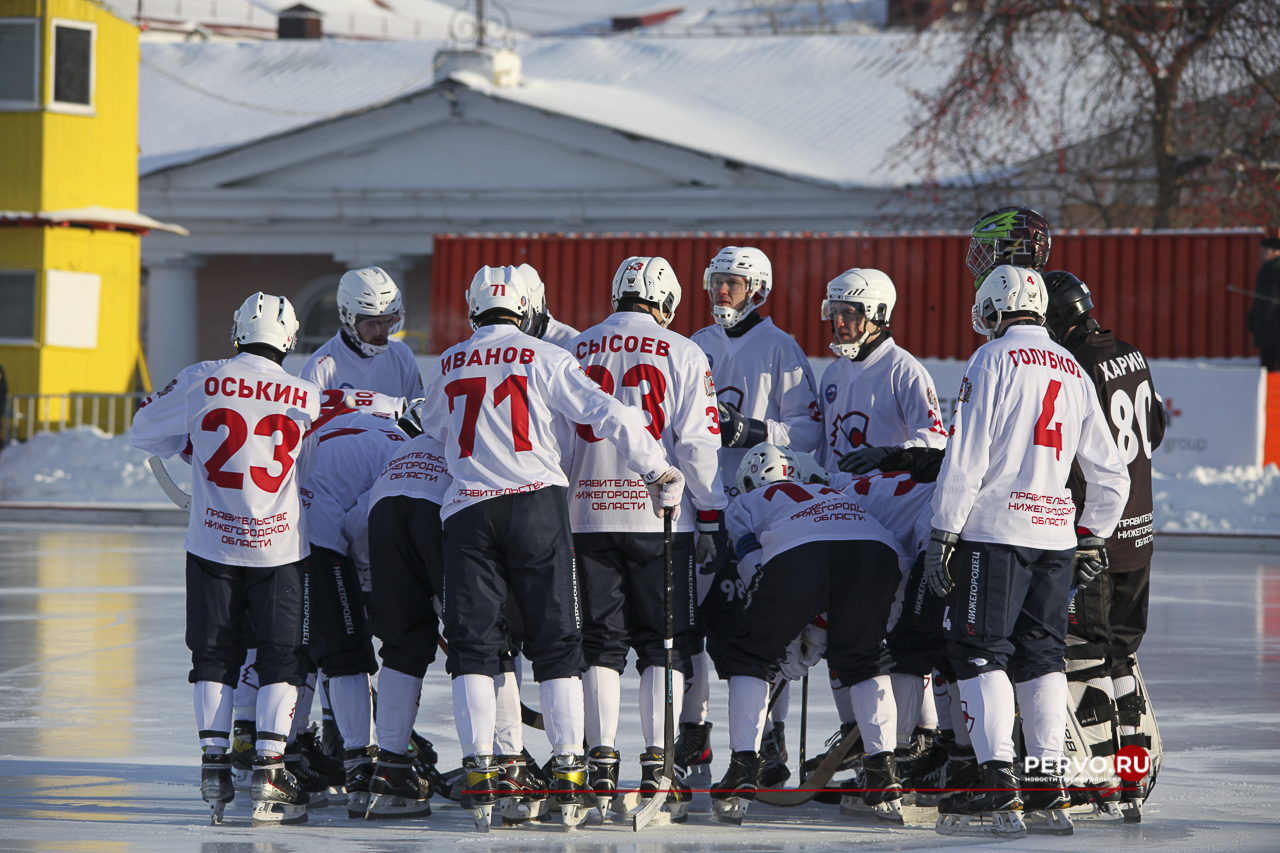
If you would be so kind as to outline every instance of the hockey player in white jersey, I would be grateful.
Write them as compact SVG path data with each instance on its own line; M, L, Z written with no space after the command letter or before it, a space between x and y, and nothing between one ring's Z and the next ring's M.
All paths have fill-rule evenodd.
M816 384L809 361L796 340L758 312L772 291L773 277L770 260L759 248L730 246L720 250L705 270L703 283L711 303L713 324L697 331L691 338L706 354L716 387L721 425L720 460L723 484L732 498L737 492L735 474L748 449L764 441L804 452L816 451L822 439L822 416L815 392ZM694 658L694 678L687 688L680 724L677 760L695 786L710 784L711 741L711 723L706 720L709 691L709 656L703 651ZM766 723L764 746L765 762L760 779L766 788L783 784L789 776L782 724L789 708L789 688L785 685ZM721 558L729 559L727 547Z
M640 722L646 748L640 757L642 796L656 790L664 758L664 525L651 509L646 491L615 446L601 441L588 427L578 427L572 450L569 507L582 594L583 649L588 669L584 677L589 774L603 814L618 785L620 757L615 745L621 699L620 676L633 649L640 674ZM673 529L674 696L678 715L684 680L690 673L696 627L695 564L714 557L714 538L726 500L719 473L720 427L711 372L701 350L686 338L669 330L682 294L673 269L663 257L629 257L619 267L611 284L614 314L579 335L568 349L601 388L646 416L649 431L681 471L687 483L685 505ZM691 795L679 783L666 802L675 822L683 821Z
M897 802L901 795L894 753L896 722L885 641L888 620L906 557L890 532L872 518L856 497L824 485L799 483L799 461L789 450L766 443L751 449L740 466L737 479L741 493L727 510L727 523L744 577L749 579L739 626L717 666L720 677L729 679L731 762L725 777L712 788L713 817L738 824L758 784L759 753L770 682L779 670L791 680L804 677L800 647L807 637L817 658L823 651L851 698L865 750L863 800L887 819L902 822ZM825 612L826 635L816 637L811 622Z
M1101 570L1100 552L1119 519L1129 492L1128 475L1089 377L1066 350L1052 341L1043 325L1048 297L1040 274L1031 270L1007 265L993 268L980 283L972 312L974 329L990 338L969 360L960 389L946 456L939 474L925 571L934 594L947 595L948 652L957 675L982 775L975 789L943 798L937 830L950 834L989 833L1015 837L1025 832L1021 811L1042 811L1056 829L1070 830L1061 766L1068 700L1064 653L1074 562L1080 582ZM1014 688L1016 683L1027 755L1023 798L1013 765ZM1067 483L1074 457L1089 486L1078 529L1073 531L1074 506Z
M527 286L516 267L481 268L467 293L474 335L443 354L428 386L423 408L423 430L444 444L453 482L441 511L445 536L444 621L458 732L467 773L463 804L486 832L499 787L499 770L494 761L494 682L507 641L502 611L508 596L514 599L525 622L524 652L538 681L546 730L553 749L553 780L566 827L580 823L596 802L588 790L583 743L581 616L559 440L567 421L579 424L618 447L648 490L655 507L679 507L684 476L667 462L661 445L648 433L648 418L602 391L565 350L526 335L533 316Z
M191 651L196 717L203 753L201 791L217 823L233 795L229 750L234 688L246 655L246 639L258 649L257 739L251 790L254 825L305 823L307 798L282 761L299 687L306 677L299 646L302 618L301 562L309 555L307 518L301 507L297 483L308 471L312 441L303 438L320 412L320 388L285 372L280 364L296 342L298 323L289 300L256 292L235 313L232 339L240 353L232 359L194 364L142 404L131 426L131 444L166 459L180 452L189 455L193 471L191 515L186 541L187 644Z
M337 297L341 326L337 334L314 352L304 366L300 375L325 389L361 389L412 400L422 397L423 389L421 375L411 349L405 343L389 338L403 327L404 311L400 291L389 275L377 266L347 272L340 279Z
M531 301L534 307L535 315L529 334L547 342L568 349L570 344L579 334L578 330L554 318L548 309L545 285L535 268L526 263L518 267L529 288Z

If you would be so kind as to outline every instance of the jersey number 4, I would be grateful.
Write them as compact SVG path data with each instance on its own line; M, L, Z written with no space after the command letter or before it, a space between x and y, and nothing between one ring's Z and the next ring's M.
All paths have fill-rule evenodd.
M450 413L455 410L455 401L459 396L464 398L463 420L458 436L460 451L458 459L471 457L475 447L476 427L481 408L487 396L487 378L482 376L457 379L447 384L444 389L448 397ZM529 434L529 417L528 376L511 374L494 388L493 405L495 409L504 402L510 400L511 431L514 451L519 452L532 450Z
M247 423L238 411L227 408L218 408L207 413L202 421L202 431L217 433L220 427L227 427L228 435L204 465L208 481L220 488L239 490L243 489L244 473L225 470L223 466L245 445L249 434ZM253 482L264 491L276 494L294 464L292 454L302 437L301 429L295 421L283 414L275 413L263 417L253 429L253 435L270 437L274 445L273 460L282 466L279 475L272 475L266 467L250 466L249 473ZM281 436L280 443L274 444L274 436L278 431Z
M1061 382L1057 380L1051 380L1042 402L1042 408L1041 413L1036 423L1033 440L1035 445L1050 447L1056 450L1056 458L1060 459L1063 446L1062 424L1052 422L1055 414L1056 400L1061 388Z

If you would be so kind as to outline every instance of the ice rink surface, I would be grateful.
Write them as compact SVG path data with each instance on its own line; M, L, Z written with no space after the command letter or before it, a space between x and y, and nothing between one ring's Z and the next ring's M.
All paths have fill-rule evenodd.
M939 837L929 828L890 828L841 817L835 806L753 807L743 828L712 825L706 795L697 796L689 824L634 833L623 824L586 827L572 836L553 829L518 828L478 834L458 806L436 798L429 819L375 824L347 821L343 807L313 811L307 826L251 830L247 795L238 792L223 826L212 827L198 790L199 762L185 649L182 530L0 526L0 851L189 851L193 853L325 853L333 851L495 850L514 852L564 848L589 853L711 853L717 851L845 851L853 849L939 849L987 842ZM1165 744L1164 766L1141 825L1101 827L1078 824L1073 838L1031 836L1005 849L1036 850L1280 851L1280 557L1160 549L1155 560L1149 633L1140 655ZM438 662L428 674L417 728L440 749L442 767L459 764L447 678ZM630 670L623 680L622 783L638 780L639 725L626 714L636 707L637 676ZM815 668L809 718L809 755L838 724L824 674ZM725 770L728 754L724 686L713 682L715 777ZM795 690L786 734L793 768L798 754L800 702ZM543 733L525 728L526 744L541 761L549 752ZM525 701L537 705L534 685L525 684Z

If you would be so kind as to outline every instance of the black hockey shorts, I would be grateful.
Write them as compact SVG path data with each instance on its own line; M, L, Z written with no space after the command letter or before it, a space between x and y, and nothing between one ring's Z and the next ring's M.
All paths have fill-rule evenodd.
M629 649L636 650L638 671L664 664L665 609L664 604L664 535L660 533L617 533L574 534L583 615L582 644L586 664L624 672ZM673 533L673 665L687 676L692 674L693 645L697 629L695 571L693 560L694 533Z
M1150 563L1135 571L1102 574L1089 584L1078 589L1069 608L1068 635L1085 642L1067 645L1066 658L1078 660L1105 659L1114 677L1131 674L1130 657L1136 653L1147 630L1150 575Z
M947 644L942 624L945 600L934 595L929 591L924 572L924 555L922 551L913 565L906 583L902 611L888 638L889 651L893 660L893 672L926 677L936 668L946 678L953 673L947 654Z
M718 671L729 643L737 634L745 623L743 609L747 588L740 575L736 558L721 561L699 606L699 623L701 627L702 649L694 647L693 654L705 649Z
M440 505L425 499L402 495L381 498L369 511L368 531L374 608L373 634L382 641L379 653L384 666L420 679L435 659L439 636L439 623L432 600L443 579L443 534L440 516Z
M1015 684L1065 669L1064 652L1074 549L1054 551L988 543L960 541L949 566L954 587L946 599L943 624L948 640L948 655L960 681L989 671L1006 670Z
M717 672L723 680L739 674L772 681L791 643L817 615L827 612L827 661L833 676L844 688L890 671L891 662L886 647L887 621L902 577L896 552L888 545L874 541L822 541L803 544L775 556L752 579L742 606L741 620L717 662Z
M305 657L301 650L302 588L300 565L293 563L272 567L235 566L213 562L188 552L186 562L186 642L193 655L189 682L209 681L236 686L249 647L257 649L256 669L260 686L276 683L303 684L306 676Z
M346 555L312 544L310 555L304 563L303 590L303 644L311 662L324 671L327 678L377 672L377 665L365 613L357 569Z
M585 667L581 643L581 614L565 487L546 487L536 491L489 498L459 510L444 520L444 634L449 645L448 672L455 677L465 674L497 675L502 671L501 658L509 637L503 607L510 597L524 620L523 654L530 660L535 681L581 675Z

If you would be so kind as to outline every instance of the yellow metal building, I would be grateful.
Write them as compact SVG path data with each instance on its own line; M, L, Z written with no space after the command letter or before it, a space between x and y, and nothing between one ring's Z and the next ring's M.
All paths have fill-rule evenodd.
M155 227L185 233L137 213L138 29L92 0L0 0L0 306L0 359L14 394L120 393L135 390L140 373L139 316L140 237Z

